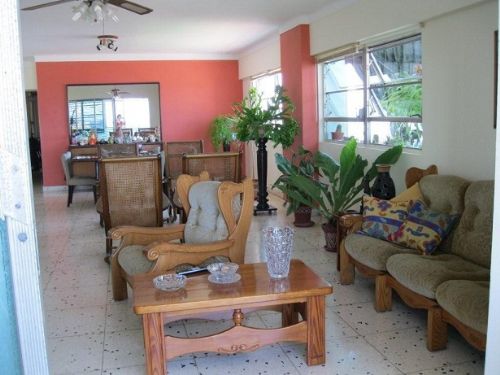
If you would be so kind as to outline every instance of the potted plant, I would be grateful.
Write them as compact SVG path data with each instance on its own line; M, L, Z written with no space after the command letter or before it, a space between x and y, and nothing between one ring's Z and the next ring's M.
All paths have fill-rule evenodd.
M336 128L336 131L331 133L332 139L332 140L336 140L339 141L343 140L344 136L344 134L342 130L342 127L339 123Z
M258 93L255 88L251 88L242 102L235 104L234 110L236 137L239 141L247 142L251 141L255 141L258 147L257 156L257 163L259 186L258 199L258 203L254 211L255 215L257 212L266 211L270 212L277 209L270 206L267 202L267 157L266 144L268 140L272 141L275 146L280 144L285 148L291 146L299 130L298 122L293 118L292 114L295 108L289 97L285 95L283 87L276 85L274 96L270 99L265 108L262 102L262 95Z
M337 240L337 219L350 208L361 201L361 193L366 185L376 177L377 173L376 164L395 164L402 153L402 146L398 145L387 150L378 156L365 174L365 169L368 165L368 161L357 154L357 141L352 137L345 145L342 150L338 161L319 151L314 156L314 163L319 173L321 178L317 180L298 175L290 176L288 182L296 188L289 191L290 198L311 207L317 207L322 215L327 221L323 226L327 243L326 250L336 251Z
M220 115L215 118L212 122L210 128L210 135L213 146L217 150L229 151L230 147L230 143L233 139L234 130L234 119L230 116L224 115Z
M301 147L298 154L293 154L291 160L288 159L281 154L277 153L275 155L276 164L282 175L277 179L272 187L281 190L284 194L286 199L285 204L287 204L287 216L293 212L295 216L294 225L298 227L309 227L315 224L311 220L311 214L312 208L294 199L290 193L290 191L300 189L289 182L290 176L295 176L299 175L308 178L314 178L315 172L313 161L313 154L309 151ZM297 157L301 160L297 163Z

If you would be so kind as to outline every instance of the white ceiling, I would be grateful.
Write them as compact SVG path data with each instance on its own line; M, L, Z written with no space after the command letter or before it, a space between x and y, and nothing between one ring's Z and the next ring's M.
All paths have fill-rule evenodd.
M194 58L236 58L245 50L262 40L273 35L277 36L280 30L309 20L327 9L334 9L353 1L339 0L131 0L155 10L151 13L143 16L112 6L120 21L116 23L108 19L105 23L105 34L113 34L119 36L117 52L99 52L95 49L98 42L97 35L102 34L103 25L81 21L72 21L72 8L79 0L75 1L31 11L20 11L23 52L24 57L56 55L62 56L67 55L111 54L119 56L125 54L176 55ZM20 8L44 3L51 0L20 0Z

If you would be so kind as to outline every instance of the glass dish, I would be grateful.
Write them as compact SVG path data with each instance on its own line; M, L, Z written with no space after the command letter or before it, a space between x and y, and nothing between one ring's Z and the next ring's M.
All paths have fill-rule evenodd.
M176 291L184 287L186 283L186 276L182 275L174 274L164 274L166 275L161 275L154 278L153 281L154 287L163 291Z
M211 273L208 277L209 282L211 282L217 284L229 284L234 283L240 280L241 279L241 275L236 273L234 274L233 274L231 278L217 278L212 274Z
M236 277L241 275L237 275L236 272L240 266L238 264L230 262L220 262L216 263L208 264L207 268L211 275L209 275L209 281L216 283L231 283L237 281Z

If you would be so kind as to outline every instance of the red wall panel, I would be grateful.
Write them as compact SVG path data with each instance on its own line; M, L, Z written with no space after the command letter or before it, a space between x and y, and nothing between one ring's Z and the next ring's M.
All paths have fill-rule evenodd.
M60 158L61 153L68 148L69 132L67 116L67 103L66 84L94 84L160 82L160 91L161 129L163 141L204 139L207 152L213 150L208 134L208 128L212 119L219 114L231 113L232 104L242 100L242 83L238 78L238 61L128 61L84 62L37 62L38 99L44 186L63 185L64 181Z

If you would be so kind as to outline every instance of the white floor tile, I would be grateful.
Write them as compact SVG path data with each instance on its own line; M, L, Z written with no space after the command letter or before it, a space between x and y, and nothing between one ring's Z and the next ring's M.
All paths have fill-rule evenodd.
M431 352L426 349L426 335L425 330L417 328L411 328L402 330L381 333L374 335L366 335L366 340L385 356L404 373L415 372L421 369L427 369L447 365L462 363L468 361L478 361L480 362L484 360L481 354L461 340L449 340L446 350Z

